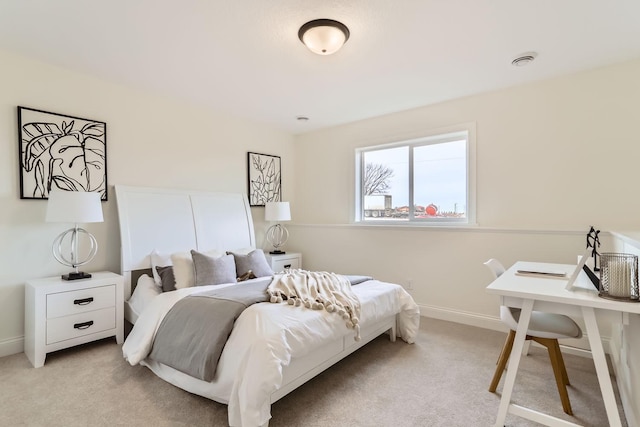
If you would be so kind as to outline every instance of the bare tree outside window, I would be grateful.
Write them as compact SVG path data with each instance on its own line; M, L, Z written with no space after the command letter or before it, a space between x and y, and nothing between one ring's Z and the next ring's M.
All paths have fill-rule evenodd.
M390 180L394 175L394 170L385 165L377 163L367 163L365 167L364 182L364 195L385 194L390 188Z

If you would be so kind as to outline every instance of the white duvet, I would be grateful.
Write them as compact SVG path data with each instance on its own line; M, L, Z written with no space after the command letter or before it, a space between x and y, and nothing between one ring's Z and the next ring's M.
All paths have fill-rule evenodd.
M211 382L204 382L147 358L151 350L155 334L164 316L176 302L185 296L205 291L214 286L181 289L162 294L155 298L141 314L123 346L123 356L132 365L141 364L148 367L163 379L188 391L228 405L229 425L233 427L254 427L264 425L270 418L270 395L282 386L282 369L289 364L291 358L301 357L325 344L344 336L353 336L353 330L348 329L341 317L323 310L313 310L286 304L258 303L247 308L238 319L222 353L216 372L216 378ZM397 335L410 344L414 342L419 326L419 308L408 293L399 285L372 280L354 286L353 290L360 300L361 306L360 324L362 328L391 315L398 314ZM242 283L218 286L242 286Z

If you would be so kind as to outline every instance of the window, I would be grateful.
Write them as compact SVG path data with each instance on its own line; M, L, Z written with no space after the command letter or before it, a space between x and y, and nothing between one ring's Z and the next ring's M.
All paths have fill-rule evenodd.
M475 223L475 167L475 146L474 129L472 125L465 125L453 130L415 139L363 148L356 150L356 222L381 222L390 224L423 223L421 224L462 225Z

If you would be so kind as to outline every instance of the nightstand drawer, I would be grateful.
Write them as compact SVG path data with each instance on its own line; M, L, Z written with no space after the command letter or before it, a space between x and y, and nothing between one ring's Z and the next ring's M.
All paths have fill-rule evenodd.
M86 313L80 313L68 316L47 320L46 343L47 345L66 340L116 328L116 315L115 307L111 307Z
M115 307L116 295L116 285L111 285L49 294L46 296L47 318L49 319L111 307Z
M289 258L282 258L278 257L278 259L272 259L272 268L275 273L280 272L286 269L296 269L300 268L300 258L297 256Z

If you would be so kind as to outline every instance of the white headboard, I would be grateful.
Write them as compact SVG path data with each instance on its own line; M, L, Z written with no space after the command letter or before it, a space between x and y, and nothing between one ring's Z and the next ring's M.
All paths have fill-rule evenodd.
M125 300L131 295L131 281L138 278L133 272L151 268L150 253L155 249L161 253L185 252L193 249L204 251L215 249L226 250L255 247L255 240L253 224L249 203L245 194L151 188L115 185L121 240L121 272L125 278Z

